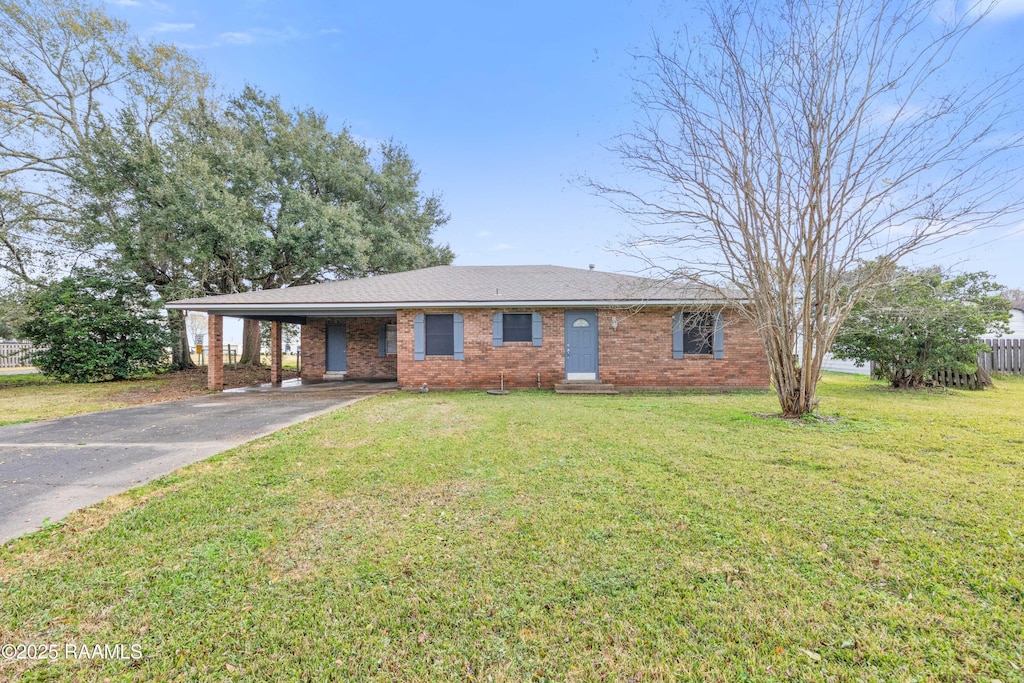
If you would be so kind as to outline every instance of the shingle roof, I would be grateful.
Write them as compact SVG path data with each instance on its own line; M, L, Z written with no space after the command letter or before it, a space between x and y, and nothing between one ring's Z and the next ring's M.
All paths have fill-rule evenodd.
M537 304L619 302L625 303L658 302L692 302L718 298L694 288L636 276L547 265L533 266L442 266L378 276L277 289L173 301L168 307L201 310L226 306L315 305L362 306L431 305L443 304L524 303Z

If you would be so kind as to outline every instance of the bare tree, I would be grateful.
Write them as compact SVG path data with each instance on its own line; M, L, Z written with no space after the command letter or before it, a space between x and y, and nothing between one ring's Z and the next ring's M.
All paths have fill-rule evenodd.
M729 0L704 5L707 30L692 40L680 35L671 45L656 40L651 54L642 57L636 97L641 117L634 130L613 145L629 169L644 178L642 189L591 183L643 226L624 246L668 277L713 288L723 298L740 303L739 311L758 328L770 363L771 378L784 414L795 417L815 410L823 357L858 296L903 256L945 238L996 224L1020 206L1014 193L1020 177L1010 165L1021 145L1018 109L1019 71L964 85L945 79L946 68L968 33L986 17L986 8L973 7L964 14L938 16L933 0L902 2L883 0Z
M1009 301L1010 301L1012 308L1024 309L1024 288L1008 288L1001 291L1001 296Z
M191 336L193 344L203 344L208 330L208 317L205 313L189 312L186 318L186 324L188 331Z
M130 32L128 25L112 18L90 0L39 0L35 2L0 0L0 276L32 285L42 283L48 274L68 269L80 257L88 262L90 255L75 237L82 228L83 198L72 183L84 148L116 110L130 110L149 134L193 105L198 94L207 87L207 77L195 61L170 44L144 44Z

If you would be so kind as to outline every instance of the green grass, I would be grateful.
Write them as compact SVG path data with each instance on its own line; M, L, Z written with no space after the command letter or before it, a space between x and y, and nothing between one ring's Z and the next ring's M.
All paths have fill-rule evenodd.
M1010 681L1024 678L1024 420L1024 380L998 379L995 391L898 394L862 377L832 376L822 386L825 422L793 422L759 416L776 410L768 394L587 397L528 392L501 397L472 393L382 396L312 420L95 506L0 550L0 643L140 643L145 658L135 662L70 661L0 664L0 676L24 680L605 680Z
M126 393L134 391L151 391L157 394L166 381L160 378L86 384L61 384L40 374L0 376L0 426L37 420L56 418L124 407L127 403L122 399Z
M21 374L0 375L0 389L22 386L55 384L55 380L53 380L44 375L37 373L25 373Z

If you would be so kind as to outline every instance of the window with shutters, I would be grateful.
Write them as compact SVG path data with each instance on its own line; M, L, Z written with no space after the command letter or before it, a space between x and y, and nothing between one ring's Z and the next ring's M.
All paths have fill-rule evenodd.
M425 318L425 356L454 356L454 316L450 314L427 314Z
M533 342L533 315L529 313L522 314L518 313L505 313L503 316L503 338L504 342Z
M529 344L538 347L543 346L543 320L541 314L537 312L521 313L512 313L496 312L493 317L493 344L496 348L508 343Z
M711 355L713 348L712 344L715 330L715 321L713 315L708 313L685 313L680 316L680 322L683 338L683 351L685 355Z

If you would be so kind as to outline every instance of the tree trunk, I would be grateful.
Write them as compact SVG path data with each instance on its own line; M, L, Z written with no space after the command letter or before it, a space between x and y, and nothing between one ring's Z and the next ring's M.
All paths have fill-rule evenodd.
M239 365L251 367L258 367L262 366L261 357L261 344L260 321L245 319L243 322L243 334L241 354L239 360Z
M820 367L820 363L812 360L811 367L802 366L798 355L793 353L794 339L779 330L771 330L762 334L762 342L769 358L771 381L776 391L783 416L789 418L798 418L815 410L818 404L816 393L817 383L816 375L821 373L814 368Z
M168 322L173 335L172 346L172 370L186 370L196 367L191 358L190 348L185 321L184 311L178 310L168 310Z
M807 369L794 366L789 372L783 373L781 377L775 377L777 373L773 372L773 382L776 386L783 417L792 418L799 418L807 414L813 413L817 407L818 401L816 394L817 382L811 380Z

